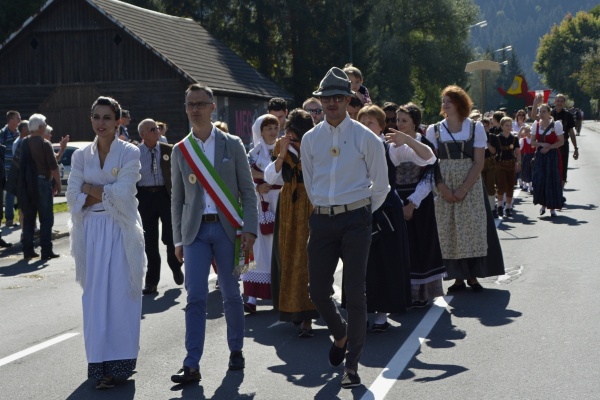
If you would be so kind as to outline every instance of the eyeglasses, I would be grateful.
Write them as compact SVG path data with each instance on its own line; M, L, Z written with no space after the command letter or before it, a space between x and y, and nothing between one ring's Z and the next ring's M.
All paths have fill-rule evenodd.
M151 132L155 132L159 130L159 128L155 127L153 127L148 130Z
M305 111L311 114L314 114L319 115L324 111L321 109L305 109Z
M391 123L399 121L395 118L386 118L385 121L387 123Z
M204 109L210 105L215 104L212 102L189 102L184 104L188 110L193 110L197 108L200 109Z
M321 103L326 102L324 103L328 103L332 100L333 100L338 103L343 102L346 96L342 95L333 95L331 96L321 96L320 99Z

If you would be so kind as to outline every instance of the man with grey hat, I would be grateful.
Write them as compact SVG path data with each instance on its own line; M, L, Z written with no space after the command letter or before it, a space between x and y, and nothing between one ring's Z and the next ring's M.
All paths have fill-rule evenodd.
M351 119L346 110L352 96L351 83L347 76L341 69L334 67L329 70L314 95L320 99L325 115L325 120L304 135L301 146L303 177L308 196L314 208L309 220L308 260L309 270L310 297L326 323L334 339L329 354L329 363L335 367L346 361L341 384L344 389L361 385L357 370L365 339L367 315L365 291L365 277L372 230L372 212L381 206L390 190L384 148L379 138L363 125ZM348 314L348 323L340 314L332 298L333 277L339 258L343 260L344 285Z

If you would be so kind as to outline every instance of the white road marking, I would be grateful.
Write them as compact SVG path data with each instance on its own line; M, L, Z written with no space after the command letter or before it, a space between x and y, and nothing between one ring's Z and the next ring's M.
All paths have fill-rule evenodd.
M16 353L7 357L0 359L0 367L14 361L41 350L76 336L80 334L76 332L61 335L57 337L24 350Z
M516 270L512 270L507 273L503 275L499 275L494 283L498 284L511 278L514 276L519 275L522 273L523 269L523 265L520 265Z
M276 322L269 326L268 328L271 328L279 325L287 323L284 321L276 321Z
M425 316L375 380L371 385L366 393L362 396L361 400L375 400L384 399L389 391L396 382L408 364L419 349L421 345L434 326L441 315L453 298L452 296L447 296L438 298Z

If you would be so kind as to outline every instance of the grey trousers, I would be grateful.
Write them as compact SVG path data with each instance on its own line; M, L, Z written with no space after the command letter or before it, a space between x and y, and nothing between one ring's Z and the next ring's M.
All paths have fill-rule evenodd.
M308 259L310 294L312 300L335 340L348 336L348 342L345 367L356 372L365 339L367 314L365 290L366 271L372 231L372 215L370 205L353 211L331 216L313 213L309 219ZM339 258L343 259L344 288L346 295L348 322L341 316L332 298L334 275Z

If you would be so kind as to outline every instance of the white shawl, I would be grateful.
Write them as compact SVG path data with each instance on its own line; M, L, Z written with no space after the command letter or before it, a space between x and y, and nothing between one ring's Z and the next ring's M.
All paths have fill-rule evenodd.
M137 208L138 204L136 184L140 177L139 149L135 146L120 140L116 139L112 143L107 160L114 157L118 158L118 166L111 170L116 177L115 182L104 185L104 190L102 198L102 206L107 213L115 219L122 231L123 243L127 260L129 265L129 281L132 296L136 297L141 295L144 274L147 261L144 249L144 241L142 221ZM76 268L76 281L85 288L86 274L86 257L85 234L83 227L83 221L85 214L89 210L83 208L87 195L80 190L84 182L84 172L86 161L97 156L97 138L91 145L74 152L72 158L72 168L69 176L68 187L66 195L71 215L68 226L70 234L71 248L71 253L75 260Z

